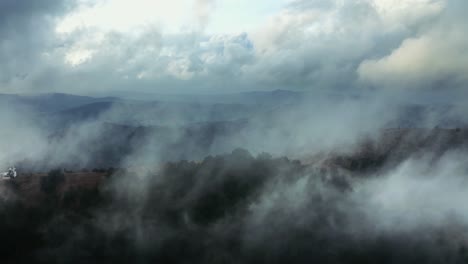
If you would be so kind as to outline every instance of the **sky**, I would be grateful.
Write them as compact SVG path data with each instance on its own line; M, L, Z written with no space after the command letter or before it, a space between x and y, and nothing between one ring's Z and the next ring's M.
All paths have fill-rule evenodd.
M468 2L464 0L185 0L163 1L159 0L0 0L0 93L26 93L57 92L87 94L120 91L182 93L224 93L244 91L286 89L306 91L403 91L409 93L435 91L446 93L462 94L468 82L468 37L466 33Z

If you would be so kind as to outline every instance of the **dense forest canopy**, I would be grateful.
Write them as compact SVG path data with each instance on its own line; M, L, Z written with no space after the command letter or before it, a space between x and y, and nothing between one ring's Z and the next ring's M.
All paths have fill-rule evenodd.
M102 261L145 263L283 263L288 260L297 263L321 262L334 263L410 263L421 262L444 263L465 263L468 259L468 250L459 234L467 230L464 220L453 215L442 224L433 219L419 226L413 226L409 221L414 217L419 217L417 212L405 212L398 217L389 212L388 224L395 227L394 231L388 232L389 225L374 222L380 212L364 199L373 200L386 193L373 183L374 179L395 177L370 174L365 178L355 176L347 170L303 164L299 161L273 157L266 153L253 157L247 150L237 149L230 154L207 157L200 162L186 161L171 162L151 171L134 169L101 170L105 179L100 185L63 189L66 179L63 170L53 170L40 181L41 199L32 204L20 196L20 181L9 181L5 186L11 194L2 198L0 232L2 239L0 253L3 259L16 263L33 259L45 263L98 263ZM356 172L364 167L355 167Z

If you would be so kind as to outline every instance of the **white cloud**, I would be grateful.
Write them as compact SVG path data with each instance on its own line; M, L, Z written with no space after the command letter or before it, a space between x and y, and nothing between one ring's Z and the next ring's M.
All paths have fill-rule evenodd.
M187 18L190 17L190 0L174 0L170 1L154 0L136 0L132 1L122 0L100 0L93 5L85 4L69 15L57 25L56 32L63 33L68 33L81 28L97 28L101 30L110 31L130 32L136 30L140 27L155 24L159 24L169 31L176 31L189 22Z
M140 89L176 88L186 90L208 87L215 89L246 89L307 88L340 89L371 85L375 87L408 85L416 87L437 86L442 82L448 86L461 85L466 82L466 59L464 30L465 14L458 14L465 8L463 0L293 0L258 1L236 0L180 0L168 1L81 0L79 5L62 19L48 20L48 26L26 38L10 32L10 38L1 41L0 58L4 61L0 75L4 90L25 89L69 89L77 92L85 86L90 87L102 86L102 90L125 86ZM33 54L26 60L12 58L10 54ZM29 76L24 80L10 81L19 73ZM21 65L21 61L35 61L26 67ZM81 79L79 83L70 85L68 80ZM52 31L53 21L59 21ZM62 9L61 17L69 9Z
M434 25L420 33L419 36L412 36L404 40L401 45L386 56L376 59L371 59L363 61L358 70L361 80L368 82L375 86L386 86L406 88L412 87L417 88L425 87L430 88L451 88L459 86L468 81L468 53L466 49L468 42L468 38L465 33L464 24L468 23L465 14L456 11L455 8L459 8L460 1L451 1L448 7Z
M214 0L195 0L195 6L194 4L195 14L198 20L198 22L201 28L205 28L208 23L212 13L215 6L216 1Z
M405 1L397 0L369 0L376 11L385 23L385 26L390 27L412 26L419 23L427 18L440 14L443 10L447 0L403 0Z

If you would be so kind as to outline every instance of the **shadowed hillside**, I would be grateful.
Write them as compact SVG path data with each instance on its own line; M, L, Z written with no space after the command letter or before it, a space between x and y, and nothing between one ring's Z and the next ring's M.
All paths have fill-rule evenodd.
M447 151L464 151L468 133L464 130L409 130L395 129L386 131L377 139L365 141L353 154L331 156L324 162L306 164L285 158L275 158L265 153L255 157L245 150L238 149L229 154L207 157L198 162L182 161L154 164L153 168L134 168L71 173L57 170L44 174L20 175L16 180L2 181L0 185L2 189L0 234L8 239L2 241L0 256L7 261L27 261L31 259L46 263L53 261L73 263L127 262L196 263L283 263L290 260L296 263L324 262L329 263L465 263L468 259L468 243L461 234L468 231L466 223L455 215L448 215L442 223L428 222L413 228L406 218L418 217L417 213L408 212L400 216L399 225L388 232L384 223L370 202L387 192L373 185L376 179L386 181L393 178L392 171L411 156L430 155L436 170ZM391 222L393 210L383 217ZM404 184L389 193L406 188Z

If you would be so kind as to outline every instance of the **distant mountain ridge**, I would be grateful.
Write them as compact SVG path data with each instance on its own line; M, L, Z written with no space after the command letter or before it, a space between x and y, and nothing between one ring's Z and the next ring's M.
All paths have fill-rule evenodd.
M121 100L116 97L108 97L98 98L86 96L66 94L64 93L48 93L46 94L29 95L9 94L0 94L0 103L5 104L15 105L19 107L28 107L33 110L39 112L50 113L62 111L73 108L81 106L88 104L99 102L113 102Z

